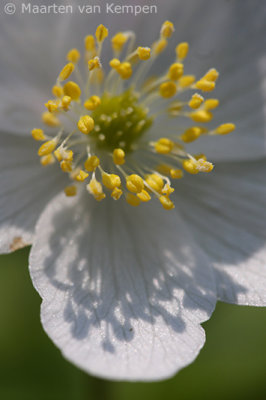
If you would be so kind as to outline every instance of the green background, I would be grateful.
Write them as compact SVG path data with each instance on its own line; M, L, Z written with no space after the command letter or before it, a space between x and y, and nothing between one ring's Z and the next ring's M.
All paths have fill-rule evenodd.
M208 341L196 361L173 378L166 381L153 383L124 383L103 381L88 376L63 359L59 351L48 338L42 329L39 319L40 300L31 283L27 267L29 247L10 255L0 256L0 316L1 320L0 339L0 399L5 400L72 400L98 399L133 400L142 398L155 400L168 399L216 399L249 400L266 399L266 308L240 307L219 303L212 319L204 324Z

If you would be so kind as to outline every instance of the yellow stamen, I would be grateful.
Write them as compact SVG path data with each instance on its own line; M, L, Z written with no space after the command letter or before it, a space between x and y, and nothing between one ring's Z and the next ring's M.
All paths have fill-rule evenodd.
M122 148L118 148L113 151L113 160L114 164L119 165L123 165L125 162L125 154L124 150L120 149Z
M177 58L180 60L184 60L186 57L188 53L189 49L189 44L186 42L182 42L177 45L176 50Z
M97 201L99 201L103 200L106 196L103 192L101 183L96 180L96 178L92 178L90 182L87 186L87 190L88 190L90 194L92 194Z
M190 117L193 121L202 123L206 123L212 120L213 116L214 115L210 112L206 110L198 110L198 111L190 113Z
M75 176L75 180L80 181L78 182L83 182L89 175L88 173L82 170L79 170L78 174Z
M46 139L46 137L42 129L33 129L31 132L33 138L37 141L41 141Z
M88 115L84 115L86 116L81 116L77 124L79 130L84 134L89 134L94 128L94 120Z
M56 147L57 143L57 139L53 139L48 141L47 141L41 145L38 151L38 155L41 156L47 155L53 152Z
M174 146L174 142L171 140L167 138L161 138L156 142L155 143L154 147L156 152L160 154L168 154L173 150Z
M150 195L146 190L142 190L141 192L137 194L137 197L143 202L147 202L151 200L151 196Z
M103 42L108 35L108 30L104 25L100 24L97 28L95 34L97 41L101 43L102 42Z
M42 115L42 121L47 125L51 127L55 127L60 125L60 120L53 114L49 112L44 112Z
M101 65L99 57L95 56L97 57L95 57L92 59L88 61L88 67L89 71L91 71L95 69L96 68L101 68Z
M235 130L235 124L231 123L227 123L223 124L216 128L215 133L222 135L223 135L227 134Z
M204 98L200 95L196 93L197 94L193 94L190 101L189 102L189 107L193 109L198 109L204 101Z
M201 128L195 127L190 127L192 128L188 128L181 136L181 141L182 139L185 143L189 143L194 141L199 138L199 137L201 133Z
M151 174L146 177L145 181L152 189L158 193L162 193L161 192L164 186L164 182L162 178L159 175L155 174Z
M180 169L171 169L170 171L170 175L172 179L181 179L183 176L183 171Z
M177 80L181 78L183 74L184 70L184 68L183 64L179 63L175 63L171 65L168 72L168 78L172 80Z
M41 157L40 161L43 166L45 166L53 164L55 161L55 160L54 156L50 153L50 154L45 155Z
M63 88L59 86L55 85L55 87L54 85L52 89L52 93L55 97L59 98L63 96L64 92L63 93Z
M66 111L68 110L72 100L70 96L63 96L62 101L62 108Z
M96 47L95 44L95 40L93 36L91 35L87 35L89 36L86 36L84 40L85 48L87 51L92 53L95 52Z
M174 207L175 209L174 203L170 200L168 196L164 195L162 196L160 196L159 200L162 205L164 209L169 210L173 209Z
M181 88L186 88L191 86L195 81L195 76L193 75L185 75L181 77L179 81L179 84Z
M177 89L177 87L175 83L171 81L163 83L160 86L160 95L164 98L169 98L173 97L176 93Z
M156 42L153 46L153 51L155 55L159 55L166 47L168 43L166 39L160 39L160 40Z
M173 23L169 21L165 21L162 26L161 29L160 33L162 38L167 39L171 37L174 31L174 27Z
M60 166L63 172L71 172L72 170L72 162L70 161L63 160L62 162L61 160Z
M126 181L126 186L129 191L133 193L140 193L144 188L144 184L143 180L140 176L136 174L131 174L133 175L127 176Z
M137 52L138 56L140 59L141 60L148 60L150 57L151 49L148 47L138 47Z
M120 63L120 64L116 69L122 79L129 79L131 77L132 73L132 68L130 63L128 62L122 62L124 63Z
M207 99L204 103L204 108L207 110L211 110L217 108L219 104L219 100L217 99Z
M98 157L94 155L92 156L91 156L85 161L84 166L86 170L90 172L95 171L96 168L100 165L100 161Z
M115 58L113 58L109 63L110 67L114 69L117 69L120 65L121 63L119 59Z
M81 95L81 90L79 86L75 82L71 81L70 81L66 83L63 88L64 92L64 95L68 96L74 101L78 101Z
M89 99L85 101L84 106L87 110L91 110L92 111L96 109L101 103L101 100L99 96L94 95L89 98Z
M218 80L219 75L218 71L215 69L213 68L211 69L204 75L202 79L205 80L212 82L216 82L217 78Z
M198 81L197 81L195 85L196 88L203 91L207 91L206 92L214 90L215 86L215 82L207 80L208 79L202 79Z
M118 32L111 40L113 50L116 52L120 52L123 48L123 47L126 42L128 38L126 35L121 32Z
M64 67L61 71L59 75L59 80L63 81L69 78L69 77L72 73L73 72L75 67L73 63L69 63L64 66Z
M80 52L75 48L71 50L70 50L67 55L67 60L75 64L78 63L78 62L80 58Z
M121 196L123 194L122 190L116 187L115 187L112 192L111 195L111 196L114 200L118 200Z
M110 174L103 172L102 175L102 181L103 185L107 187L108 189L112 190L116 188L117 187L118 189L121 185L121 180L119 176L114 174Z
M141 202L141 200L135 195L131 193L127 193L126 197L126 201L129 202L127 203L134 207L139 206L139 205Z

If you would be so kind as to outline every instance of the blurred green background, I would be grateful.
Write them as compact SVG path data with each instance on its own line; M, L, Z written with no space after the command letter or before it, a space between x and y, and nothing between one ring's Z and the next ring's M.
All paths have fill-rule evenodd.
M212 319L204 324L207 336L207 343L195 362L183 370L175 377L167 381L152 383L123 383L103 381L88 376L67 362L43 331L39 319L40 298L32 286L27 267L29 247L10 255L0 256L0 315L1 319L0 342L0 400L64 400L107 399L124 400L143 399L189 399L266 400L266 308L240 307L219 303Z

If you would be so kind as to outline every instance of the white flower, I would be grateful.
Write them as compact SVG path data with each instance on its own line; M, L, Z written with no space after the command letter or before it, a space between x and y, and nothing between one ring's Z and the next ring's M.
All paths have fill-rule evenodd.
M195 359L205 340L204 331L200 324L209 318L217 300L261 306L266 304L265 225L265 109L265 9L260 2L230 1L169 1L160 9L158 16L142 15L137 18L128 16L97 17L76 14L58 19L58 15L1 16L1 37L2 61L0 114L1 118L0 152L1 176L0 247L2 252L8 252L29 243L33 244L30 257L30 270L33 281L42 298L41 319L46 332L69 360L88 372L112 379L153 380L170 376ZM175 185L174 210L166 211L154 200L134 209L121 200L106 199L99 203L86 191L80 189L73 199L62 193L68 181L67 175L54 166L44 167L39 165L36 146L29 134L31 129L39 126L43 103L51 97L50 88L59 72L68 50L79 45L84 35L94 32L100 21L112 27L112 33L136 28L143 50L143 64L147 61L147 47L155 38L164 19L175 19L175 31L172 36L180 42L187 40L191 45L191 59L185 65L187 70L201 78L210 65L218 68L222 78L216 88L221 104L214 121L234 121L238 130L230 136L201 137L190 150L194 154L202 149L215 164L215 170L209 174L187 175ZM150 128L150 135L156 135L155 150L160 137L169 137L169 131L175 129L179 119L172 119L170 123L165 123L163 132ZM169 44L159 67L161 72L168 65L173 45ZM91 130L91 120L80 121L79 130ZM202 172L212 169L202 158L197 167ZM89 189L96 198L101 191L97 183ZM67 149L61 145L60 155L63 159L68 157ZM90 65L93 71L99 63L97 57ZM103 54L100 59L103 66L107 63ZM166 186L164 196L168 196L170 188ZM55 139L61 143L61 135Z

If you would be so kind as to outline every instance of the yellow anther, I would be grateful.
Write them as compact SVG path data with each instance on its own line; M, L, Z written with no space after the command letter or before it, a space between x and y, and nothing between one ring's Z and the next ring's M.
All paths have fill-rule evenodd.
M84 106L87 110L91 110L91 111L96 109L101 103L101 100L99 96L94 95L89 98L89 99L85 101Z
M215 69L213 68L209 70L202 78L202 80L206 80L212 82L216 82L216 80L217 80L219 76L219 72Z
M31 132L33 138L37 141L41 141L46 139L46 135L45 137L44 133L42 129L33 129Z
M170 171L170 175L172 179L181 179L183 176L183 171L180 169L171 169Z
M162 26L160 31L161 37L166 39L171 37L175 29L173 23L169 21L165 21Z
M69 109L70 104L72 100L70 96L63 96L61 104L63 109L66 111Z
M108 30L104 25L100 24L97 28L95 34L97 41L101 43L102 42L103 42L108 35Z
M180 60L184 60L186 57L188 53L189 49L189 44L186 42L182 42L177 45L176 50L177 58Z
M41 156L47 155L51 153L55 150L57 143L57 139L53 139L48 141L47 141L41 145L38 151L38 155Z
M123 194L122 190L116 187L115 187L112 192L111 195L111 196L114 200L118 200L121 196Z
M179 84L181 88L186 88L191 86L195 81L195 76L193 75L185 75L181 77L179 81Z
M98 157L94 155L92 156L91 156L85 161L84 166L86 170L90 172L95 171L98 166L100 165L100 161Z
M60 120L53 114L49 112L44 112L42 115L42 121L47 125L53 127L60 125Z
M103 192L101 183L96 180L96 178L92 178L90 182L87 186L87 190L88 190L90 194L92 194L97 201L99 201L103 200L106 196Z
M207 80L208 79L202 79L198 81L197 81L195 85L195 88L200 89L198 90L206 91L206 92L214 90L215 86L215 82Z
M150 57L151 53L151 49L148 47L138 47L137 50L138 58L139 56L140 60L148 60Z
M114 164L119 165L123 165L125 162L125 154L124 150L120 149L122 148L116 148L118 149L114 149L113 154L113 160Z
M153 51L155 55L159 55L166 47L168 43L166 39L160 39L160 40L154 43L153 47Z
M45 107L47 108L50 113L55 112L58 108L58 103L57 105L54 101L50 100L46 103L45 102Z
M94 128L94 120L88 115L84 115L86 116L81 116L77 124L79 130L84 134L89 134Z
M168 196L164 195L162 196L160 196L159 200L162 205L164 209L169 210L173 209L174 207L175 209L174 203L170 200Z
M199 138L199 137L201 134L201 128L197 127L190 127L192 128L188 128L181 136L181 141L182 139L185 143L189 143L194 141Z
M156 142L155 143L154 147L156 152L160 154L168 154L173 150L174 146L174 142L171 140L167 138L161 138Z
M131 77L132 73L132 68L130 63L128 62L122 62L124 63L120 63L120 64L116 69L122 79L129 79Z
M168 78L172 80L177 80L181 78L183 74L184 70L184 68L183 64L179 63L175 63L171 65L168 72Z
M122 49L128 38L127 35L123 34L122 32L118 32L116 35L115 34L111 40L112 46L112 47L115 52L120 52Z
M43 166L45 166L53 164L55 161L55 160L54 156L50 153L50 154L45 155L41 157L40 161Z
M75 196L77 193L77 187L73 185L72 185L65 187L64 191L66 196L71 197L71 196Z
M126 198L127 203L130 204L130 205L135 207L140 205L141 201L137 196L131 193L127 193Z
M59 162L63 160L70 161L74 160L73 159L73 151L71 150L65 150L64 148L60 147L54 151L54 154L56 158Z
M88 69L91 71L96 68L101 68L101 65L99 57L95 56L97 57L95 57L92 59L88 61Z
M204 98L200 95L196 93L194 94L193 94L190 101L189 102L189 107L193 109L198 109L204 101Z
M193 121L202 123L206 123L212 120L213 116L214 115L210 112L206 110L198 110L198 111L190 113L190 117Z
M102 181L103 185L107 187L108 189L112 190L116 188L121 186L121 180L119 176L115 174L110 174L103 172L102 175Z
M204 103L204 108L207 110L209 110L217 108L219 105L219 100L217 99L207 99Z
M127 176L126 181L126 186L129 191L133 193L140 193L144 188L144 184L143 180L140 176L136 174L132 174L132 175Z
M226 123L224 124L223 124L219 126L215 129L215 133L222 135L228 134L229 133L235 130L235 124L231 123Z
M115 58L113 58L109 63L110 67L114 69L117 69L120 65L121 63L119 59Z
M61 160L60 166L63 172L71 172L72 170L72 162L70 161L63 160L62 162Z
M143 202L147 202L151 200L151 196L150 195L146 190L142 190L141 192L137 194L137 197Z
M80 52L75 48L73 49L72 49L68 52L67 56L67 60L75 64L78 63L78 62L80 58Z
M70 81L66 83L63 88L64 92L64 95L71 97L72 100L75 101L79 100L81 94L81 90L79 86L75 82L71 81Z
M55 97L59 98L63 96L64 92L63 93L63 88L59 86L55 85L55 87L54 85L52 89L52 93Z
M75 180L81 182L83 182L89 175L88 173L82 170L79 170L78 174L76 175L75 176Z
M165 82L160 85L160 95L165 98L169 98L173 97L176 93L177 91L177 87L175 83L171 81L167 82Z
M59 79L62 81L63 81L69 78L69 77L72 73L73 72L75 67L73 63L69 63L64 66L64 67L61 71L59 75Z
M183 169L187 172L191 174L198 174L199 172L198 168L197 167L197 163L194 161L190 159L187 159L183 161L182 166L183 164Z
M167 195L168 196L173 193L175 189L173 188L167 183L168 184L165 184L162 190L162 193Z
M201 172L205 172L207 173L212 171L214 167L214 165L213 164L209 162L204 159L200 158L201 159L197 160L196 166L200 173Z
M145 181L148 185L149 186L155 191L159 193L161 193L162 190L164 186L164 183L163 178L156 174L151 174L146 177Z
M91 35L89 35L85 37L84 41L85 49L89 52L94 52L96 48L95 44L95 40L93 36Z

